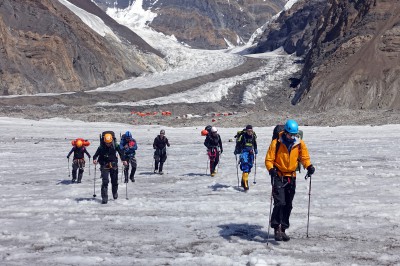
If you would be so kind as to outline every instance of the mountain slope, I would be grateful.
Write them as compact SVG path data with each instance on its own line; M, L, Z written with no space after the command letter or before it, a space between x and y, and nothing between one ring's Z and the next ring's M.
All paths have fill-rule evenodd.
M301 81L292 100L293 105L301 103L304 107L325 110L335 107L362 109L400 109L400 101L399 89L400 59L398 55L400 51L400 2L395 0L378 1L374 0L314 0L310 1L299 1L292 9L282 13L278 19L270 25L261 37L254 52L264 52L283 46L287 52L304 56L305 62L301 76Z
M395 0L379 1L368 0L350 1L344 1L330 0L330 5L326 10L324 15L325 19L320 19L319 30L312 44L313 48L307 57L303 75L303 81L293 102L297 103L301 100L308 106L325 109L335 106L363 109L374 109L378 108L389 109L400 109L400 97L398 89L400 85L400 60L399 56L400 48L400 2Z
M29 94L44 92L58 92L79 91L102 86L163 67L164 63L160 56L150 53L152 48L146 45L142 51L139 43L136 47L131 46L128 41L113 34L105 34L101 36L90 28L79 18L67 8L57 1L44 0L40 1L29 0L21 2L19 1L3 0L0 6L0 42L1 46L0 55L0 95Z
M178 40L196 48L211 49L219 49L229 47L227 42L237 45L247 42L256 29L260 27L283 8L285 0L254 0L238 1L216 0L136 0L143 1L143 8L158 14L148 25L154 29L167 35L174 35ZM93 0L103 8L110 7L125 8L131 3L136 1L123 1Z

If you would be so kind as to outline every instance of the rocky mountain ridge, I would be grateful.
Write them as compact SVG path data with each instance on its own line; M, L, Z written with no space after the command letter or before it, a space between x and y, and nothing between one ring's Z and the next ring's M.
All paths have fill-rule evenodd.
M285 0L240 0L236 1L220 0L142 0L144 10L149 9L157 15L153 21L148 24L152 28L167 35L174 35L178 40L195 48L210 49L218 49L227 48L229 43L236 45L244 44L248 41L253 33L267 22L270 18L281 10L286 2ZM106 0L94 0L98 5L104 9L108 7L126 8L135 1L130 0L118 0L114 1Z
M400 109L399 85L400 61L399 55L400 47L400 2L396 0L377 1L373 0L314 0L310 1L300 1L290 10L281 14L277 21L271 24L261 37L257 46L254 51L261 52L283 46L287 52L296 54L304 57L304 65L292 103L302 106L306 109L327 110L337 107L355 109Z
M101 36L86 25L72 12L58 1L45 0L39 1L30 0L22 1L3 0L0 4L0 95L29 94L80 91L107 85L142 73L164 68L165 63L158 52L149 46L137 36L126 34L119 34L118 40L112 36ZM96 5L89 1L86 8L99 9ZM81 5L84 1L74 1ZM108 18L109 24L114 20ZM119 32L123 32L123 27Z

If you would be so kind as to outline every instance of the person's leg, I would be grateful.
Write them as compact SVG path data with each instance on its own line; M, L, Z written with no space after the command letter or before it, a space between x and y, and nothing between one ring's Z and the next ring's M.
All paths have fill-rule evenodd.
M162 174L163 172L163 166L167 158L167 156L165 152L160 158L159 173Z
M285 200L286 204L283 208L282 215L281 227L282 233L282 237L284 241L289 241L290 237L284 232L290 227L290 223L289 220L293 207L292 203L294 198L296 185L296 180L291 180L291 181L285 188Z
M278 241L282 241L281 226L281 225L283 218L283 211L286 204L285 199L285 192L284 183L281 177L275 177L274 180L273 191L274 205L272 214L271 219L271 227L274 228L275 234L275 240Z
M128 164L124 166L124 183L128 183L129 168L129 162Z
M157 148L154 153L154 158L155 162L154 169L154 173L156 173L159 169L160 158L159 151Z
M242 172L242 177L241 184L244 189L247 190L249 189L248 182L248 177L250 169L248 161L249 159L249 153L245 151L241 153L240 158L240 168L243 173Z
M85 161L84 160L80 160L78 164L79 166L78 178L77 182L80 183L81 183L81 182L83 175L85 165Z
M216 173L216 168L219 162L219 151L216 150L215 155L215 157L213 169L213 173Z
M135 182L135 178L134 177L137 167L137 162L135 157L134 157L130 159L128 163L130 163L131 167L130 180L133 182Z
M111 169L110 170L110 176L112 187L113 198L116 199L118 198L118 168L117 166Z
M72 164L72 180L70 181L74 182L76 181L77 175L77 171L79 167L79 166L76 160L74 160Z
M101 172L102 184L101 189L102 203L105 204L108 202L108 187L109 179L108 177L110 170L106 168L102 167L101 168Z

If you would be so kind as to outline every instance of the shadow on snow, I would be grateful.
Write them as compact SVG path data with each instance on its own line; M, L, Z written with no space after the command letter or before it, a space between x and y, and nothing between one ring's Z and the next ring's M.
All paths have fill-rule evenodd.
M260 230L264 227L257 225L250 225L252 224L225 224L217 226L222 229L219 232L220 236L227 240L232 240L232 237L238 237L245 240L258 242L263 243L267 243L267 242L271 243L275 245L279 245L274 239L273 233L270 233L269 238L269 242L268 239L268 235L266 231Z

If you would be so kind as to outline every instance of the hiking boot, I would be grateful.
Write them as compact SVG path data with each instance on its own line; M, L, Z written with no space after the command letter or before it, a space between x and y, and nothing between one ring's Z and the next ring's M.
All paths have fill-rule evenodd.
M244 189L245 190L249 190L248 181L248 177L249 173L245 173L245 171L242 175L242 186Z
M73 183L75 183L76 179L77 178L74 178L70 181Z
M154 173L157 173L158 170L156 169L155 168Z
M162 171L160 171L159 174L162 175L165 173Z
M118 198L118 193L116 192L114 193L113 194L113 198L114 200Z
M125 177L124 182L124 183L128 183L128 177Z
M102 204L107 204L108 199L104 198L102 200Z
M286 236L285 229L282 229L281 232L281 236L283 241L289 241L290 239L290 238L287 234Z
M211 178L212 177L216 175L216 172L212 172L211 174Z
M282 233L280 229L280 227L274 229L274 233L275 241L283 241Z

